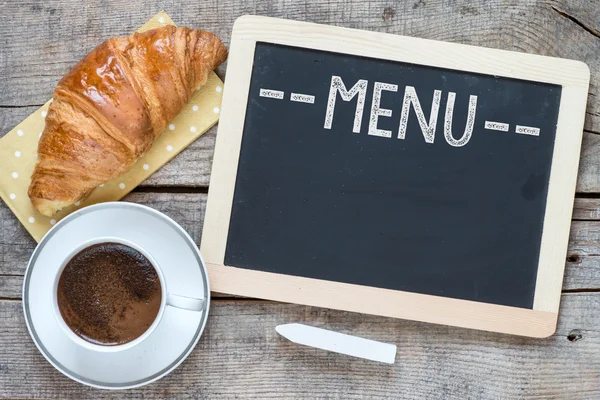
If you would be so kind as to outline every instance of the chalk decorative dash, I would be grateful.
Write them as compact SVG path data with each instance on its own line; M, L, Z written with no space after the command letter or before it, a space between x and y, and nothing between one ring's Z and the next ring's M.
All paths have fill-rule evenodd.
M540 134L540 129L536 127L532 127L526 126L516 125L516 130L515 128L516 133L521 134L535 136L539 136Z
M267 89L261 88L259 93L260 97L272 98L277 99L283 99L284 97L284 92L282 91Z
M374 361L390 364L394 364L397 349L396 345L371 340L327 330L296 323L276 326L276 331L282 336L295 343L320 349Z
M296 93L291 93L290 98L291 101L307 103L312 104L314 104L315 100L315 96L311 95Z
M489 130L493 130L507 132L509 131L509 124L500 122L489 121L485 121L485 129Z

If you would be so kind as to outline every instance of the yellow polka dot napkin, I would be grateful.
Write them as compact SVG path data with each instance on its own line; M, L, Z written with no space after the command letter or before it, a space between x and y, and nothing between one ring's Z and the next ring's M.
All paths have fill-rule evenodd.
M46 113L50 101L31 115L0 139L0 196L37 242L59 220L79 208L96 203L119 200L147 178L205 132L218 121L222 95L223 83L213 71L204 86L194 93L190 102L157 139L150 151L135 164L129 172L96 188L87 198L74 206L65 209L50 218L41 215L32 206L27 193L32 172L37 161L37 144L43 130ZM168 15L162 10L137 31L141 32L168 24L174 25Z

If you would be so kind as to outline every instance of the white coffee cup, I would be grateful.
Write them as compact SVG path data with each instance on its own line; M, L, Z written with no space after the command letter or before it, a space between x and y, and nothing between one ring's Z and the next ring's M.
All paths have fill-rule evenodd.
M101 352L115 352L129 349L141 343L151 335L158 325L162 317L167 306L193 311L200 312L204 310L205 306L204 299L192 298L169 293L164 276L160 267L156 260L143 248L134 243L124 239L115 237L99 237L85 242L73 249L63 261L55 276L53 288L53 307L56 318L63 331L78 345L91 350ZM128 246L134 249L143 255L152 265L157 273L161 287L161 302L159 310L155 319L149 328L141 335L132 341L118 345L105 345L95 344L84 339L77 335L67 324L64 320L58 306L58 285L61 274L68 263L76 254L88 247L102 243L116 243Z

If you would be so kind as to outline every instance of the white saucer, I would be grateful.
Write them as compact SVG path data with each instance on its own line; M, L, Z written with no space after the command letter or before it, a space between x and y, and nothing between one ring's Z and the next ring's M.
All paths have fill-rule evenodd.
M40 242L30 260L25 276L23 291L23 303L25 319L33 341L47 360L63 374L81 383L95 387L109 389L124 389L142 386L159 379L174 370L192 351L204 330L208 314L210 297L208 275L199 251L191 238L177 223L163 214L148 207L126 202L114 202L95 205L74 212L55 225ZM162 318L155 329L146 340L134 347L116 352L97 352L76 344L62 329L53 310L53 282L58 269L66 256L82 242L106 236L123 238L144 248L159 263L170 293L182 296L204 299L205 309L200 312L167 307Z

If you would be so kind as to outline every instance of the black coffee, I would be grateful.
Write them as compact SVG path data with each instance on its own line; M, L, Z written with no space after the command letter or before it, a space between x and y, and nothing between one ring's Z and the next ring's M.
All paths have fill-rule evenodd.
M86 248L78 253L68 262L59 279L57 294L60 313L70 329L83 339L92 343L107 346L127 343L139 337L152 325L160 309L162 293L158 274L148 259L138 251L128 246L117 243L100 243Z

